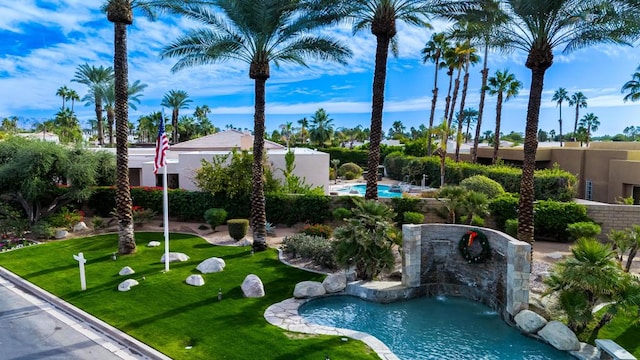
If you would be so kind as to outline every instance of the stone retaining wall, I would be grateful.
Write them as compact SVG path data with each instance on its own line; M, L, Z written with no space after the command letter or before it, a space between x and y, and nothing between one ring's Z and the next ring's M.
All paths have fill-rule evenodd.
M500 313L503 318L511 320L521 309L528 309L530 265L529 259L530 245L495 230L461 225L439 224L425 224L421 225L403 225L402 284L410 288L420 288L416 292L429 296L445 295L458 296L481 302ZM477 229L486 235L492 250L492 258L484 263L469 264L458 251L458 243L464 234L473 229Z

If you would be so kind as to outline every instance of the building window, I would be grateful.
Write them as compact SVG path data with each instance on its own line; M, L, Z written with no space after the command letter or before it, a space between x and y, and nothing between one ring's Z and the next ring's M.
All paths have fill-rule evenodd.
M588 200L592 200L593 198L593 184L591 180L586 180L585 199Z
M178 189L179 187L179 175L177 174L167 174L167 178L168 188L171 189ZM162 174L156 174L156 186L159 187L163 187L163 179Z

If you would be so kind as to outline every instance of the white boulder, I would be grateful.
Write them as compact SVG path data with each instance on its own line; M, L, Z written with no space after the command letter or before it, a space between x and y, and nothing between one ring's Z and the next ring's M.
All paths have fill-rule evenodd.
M543 317L536 313L530 310L521 310L514 318L514 319L518 327L524 332L528 334L533 334L537 332L541 329L547 324L547 320Z
M130 288L139 284L138 281L137 281L133 279L127 279L118 285L118 291L124 292L129 290L132 289Z
M213 257L205 260L200 263L196 268L198 270L202 273L206 274L207 273L214 273L223 271L226 265L225 261L222 258Z
M88 228L85 222L81 221L79 222L72 227L73 232L77 232L85 230L88 230Z
M135 272L131 267L127 266L125 266L120 270L119 275L122 276L134 274Z
M67 237L68 233L68 231L64 229L57 229L54 235L55 239L63 239Z
M263 284L261 280L257 275L253 274L248 274L245 278L242 284L241 283L241 288L245 297L256 298L265 296L265 292Z
M564 324L558 321L550 321L536 334L539 336L545 341L559 350L566 351L576 351L580 349L580 343L575 334Z
M326 293L334 293L342 291L346 288L346 276L343 272L338 274L330 274L323 280L322 284L325 289Z
M306 298L320 296L327 294L325 288L322 283L315 281L302 281L304 282L297 283L294 289L293 297L298 298Z
M173 252L169 252L169 262L184 262L189 260L190 259L187 255L183 253ZM161 258L161 263L165 263L165 254L163 254Z
M197 286L203 286L204 284L204 280L202 276L198 274L193 274L195 275L191 275L186 279L186 283L190 285Z
M150 241L147 245L147 247L158 247L162 244L158 241Z
M245 246L252 246L253 243L252 240L248 239L246 237L236 242L235 245L238 246L244 247Z

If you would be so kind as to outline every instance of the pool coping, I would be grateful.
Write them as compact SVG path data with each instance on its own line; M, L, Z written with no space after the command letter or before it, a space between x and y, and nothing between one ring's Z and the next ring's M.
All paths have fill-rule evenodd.
M388 360L400 360L385 344L374 336L363 332L348 329L338 328L311 323L299 315L298 310L300 306L313 299L303 299L289 298L270 306L265 310L264 317L269 323L288 331L318 335L325 335L342 336L361 341L375 351L381 359Z

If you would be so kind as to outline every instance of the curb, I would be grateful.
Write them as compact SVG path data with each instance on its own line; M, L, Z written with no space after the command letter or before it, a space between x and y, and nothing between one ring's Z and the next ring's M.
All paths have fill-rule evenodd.
M171 358L142 342L125 333L69 303L57 297L43 289L21 278L15 274L1 266L0 267L0 277L4 278L18 288L23 291L50 304L59 310L76 319L86 324L98 332L103 334L118 343L128 348L131 353L146 359L159 360L171 360Z

